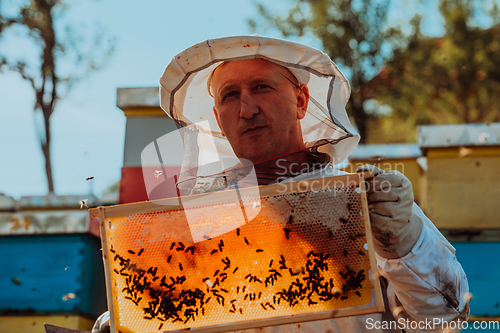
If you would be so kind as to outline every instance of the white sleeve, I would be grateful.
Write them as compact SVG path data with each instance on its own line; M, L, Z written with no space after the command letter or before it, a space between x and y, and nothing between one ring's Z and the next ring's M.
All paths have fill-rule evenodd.
M468 284L466 275L455 256L455 249L437 229L416 204L413 204L414 213L423 219L423 227L419 238L411 252L402 258L389 260L377 255L377 262L380 274L388 280L387 296L390 308L395 319L411 320L420 322L431 321L439 321L467 320L468 314L467 296L468 292ZM412 330L405 329L410 333Z

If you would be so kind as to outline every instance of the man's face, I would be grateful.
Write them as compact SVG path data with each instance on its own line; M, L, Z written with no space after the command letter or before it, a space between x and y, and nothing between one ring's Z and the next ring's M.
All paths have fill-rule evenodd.
M308 95L307 86L303 85L298 89L293 83L297 80L286 68L262 59L251 59L229 62L224 64L216 69L212 77L211 86L215 101L214 112L219 126L231 145L237 157L247 159L255 163L300 150L305 148L300 125L300 120L305 116L308 102Z

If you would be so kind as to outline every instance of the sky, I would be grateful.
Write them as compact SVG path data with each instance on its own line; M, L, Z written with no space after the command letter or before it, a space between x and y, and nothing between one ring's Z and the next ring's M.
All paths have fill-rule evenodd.
M158 86L159 77L173 56L189 46L207 39L232 35L251 34L247 20L258 15L254 0L193 0L189 1L157 0L134 1L130 0L74 0L65 15L64 23L70 23L79 34L91 36L94 32L115 40L115 50L108 62L101 70L92 73L75 85L69 93L59 102L51 119L52 139L52 162L55 192L60 195L84 195L91 191L99 197L110 186L120 180L123 157L126 118L121 110L116 107L116 89L126 87L151 87ZM35 132L34 99L32 88L18 74L5 71L0 74L0 192L18 199L22 196L47 194L47 187L43 155ZM19 31L0 41L0 48L14 54L24 55L29 59L37 59L38 53ZM440 34L439 17L431 11L427 19L426 29L432 34ZM285 14L290 2L285 0L266 1L277 12ZM306 36L298 40L315 47L322 46L312 36ZM256 31L265 36L280 37L277 31ZM84 180L90 176L95 177L91 183ZM17 0L3 0L9 5Z

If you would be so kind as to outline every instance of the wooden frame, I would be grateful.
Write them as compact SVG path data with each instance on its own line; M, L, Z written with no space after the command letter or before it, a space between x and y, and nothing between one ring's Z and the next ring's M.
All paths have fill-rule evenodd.
M359 315L380 312L384 311L381 288L379 282L379 276L376 263L365 190L365 177L370 178L370 174L348 174L346 175L275 184L259 187L260 197L270 197L290 193L305 193L317 191L323 189L330 189L351 186L360 187L362 218L366 235L366 241L371 273L370 277L373 285L373 293L374 299L368 304L351 308L335 309L313 313L297 314L290 316L286 316L235 322L228 324L189 328L197 332L219 332L246 329L256 327L270 326L309 321L313 321L332 318ZM106 280L108 305L111 319L111 331L116 332L114 320L114 309L116 305L113 301L110 261L108 257L109 247L106 230L106 220L113 218L135 214L140 214L182 209L183 206L178 197L147 202L135 203L115 206L92 208L90 212L92 216L99 216L100 220L102 246ZM184 203L190 200L202 200L207 206L223 202L234 201L234 190L196 195L181 198ZM239 194L242 198L250 189L239 189Z

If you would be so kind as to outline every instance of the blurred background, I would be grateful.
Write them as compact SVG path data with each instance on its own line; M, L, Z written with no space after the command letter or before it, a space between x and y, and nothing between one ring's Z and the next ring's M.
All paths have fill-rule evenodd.
M228 0L200 1L147 0L139 3L128 0L0 0L0 254L0 332L43 332L43 322L75 329L90 329L94 320L106 307L98 222L87 214L86 207L141 201L148 199L142 175L140 154L145 145L176 128L159 107L158 92L159 77L173 56L187 47L207 39L232 35L255 34L289 39L319 48L331 57L350 81L353 93L346 109L363 141L340 168L349 172L366 163L401 171L412 181L415 200L457 249L457 256L468 276L472 295L471 320L500 320L500 263L494 254L500 252L500 207L497 203L500 192L500 23L500 0ZM172 159L169 166L177 171L180 165Z

